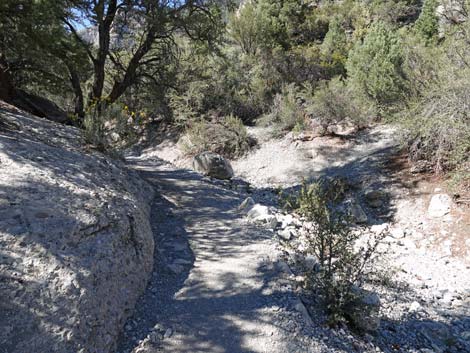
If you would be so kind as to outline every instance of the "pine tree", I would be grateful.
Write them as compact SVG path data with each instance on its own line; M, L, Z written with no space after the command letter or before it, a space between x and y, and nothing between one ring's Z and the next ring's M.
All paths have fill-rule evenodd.
M436 14L436 10L438 5L438 0L425 0L423 6L421 13L418 19L415 24L415 28L417 31L425 40L429 41L433 39L437 36L439 29L439 20Z
M362 42L358 42L351 51L346 66L348 75L351 83L367 96L381 106L395 103L402 95L406 86L406 80L402 69L403 57L402 47L398 34L382 22L375 22Z

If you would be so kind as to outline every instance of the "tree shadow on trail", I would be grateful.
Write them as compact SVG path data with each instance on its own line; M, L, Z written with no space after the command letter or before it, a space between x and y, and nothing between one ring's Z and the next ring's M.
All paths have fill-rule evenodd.
M154 233L156 241L156 260L153 276L145 293L137 305L135 314L128 321L128 331L121 336L118 352L128 352L155 331L161 335L171 328L171 337L156 339L147 352L224 352L231 353L271 351L276 352L318 352L302 345L297 333L310 334L295 306L297 297L290 287L279 286L278 280L284 276L281 269L268 258L269 254L257 253L260 243L269 242L273 234L246 224L242 227L236 209L240 201L240 195L230 190L217 187L204 181L198 174L183 170L168 170L157 168L161 164L157 161L153 163L137 163L142 175L160 190L152 211ZM351 341L323 343L319 336L315 340L340 352L347 352ZM175 273L167 266L182 258L189 261L180 272ZM223 261L228 261L232 266L217 267ZM281 319L286 314L288 319Z

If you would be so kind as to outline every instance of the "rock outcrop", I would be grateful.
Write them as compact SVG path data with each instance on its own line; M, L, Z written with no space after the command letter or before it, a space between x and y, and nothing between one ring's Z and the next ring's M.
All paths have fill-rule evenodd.
M75 129L30 116L0 102L0 146L0 343L2 350L10 353L39 352L104 353L113 351L117 336L143 290L153 266L154 243L149 223L149 203L154 191L134 173L126 170L117 162L97 153L84 151L79 132Z

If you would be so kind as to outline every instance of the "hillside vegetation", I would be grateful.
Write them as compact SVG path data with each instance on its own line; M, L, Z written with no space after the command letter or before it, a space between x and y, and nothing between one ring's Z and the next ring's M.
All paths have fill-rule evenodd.
M90 141L103 147L111 144L98 142L96 130L118 126L121 130L114 134L113 142L123 136L122 129L143 132L136 125L144 125L163 118L181 130L189 129L189 136L205 122L239 119L246 124L257 122L273 126L276 135L290 131L316 130L318 134L328 133L328 126L347 121L361 127L375 121L395 121L403 126L404 143L411 159L438 173L453 172L468 184L469 119L470 45L469 0L407 0L377 1L373 0L317 1L292 0L278 1L261 0L233 1L183 1L174 6L163 2L150 3L137 1L7 1L0 5L1 93L3 99L25 103L21 91L48 98L69 114L69 122L92 130ZM227 156L242 153L248 143L237 141L237 146L227 146ZM205 149L207 136L200 136L192 150ZM224 152L224 145L216 145L210 149Z

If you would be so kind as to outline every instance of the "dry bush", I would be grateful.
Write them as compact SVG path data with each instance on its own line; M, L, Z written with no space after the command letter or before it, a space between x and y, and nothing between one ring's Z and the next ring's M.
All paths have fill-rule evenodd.
M266 126L273 126L273 135L278 136L294 129L299 130L303 129L307 123L307 119L305 115L305 112L302 108L301 101L299 95L299 90L293 83L284 87L281 93L277 94L274 98L271 111L259 120L259 124Z
M186 132L181 141L180 145L184 153L188 155L195 155L201 152L206 151L214 152L229 158L235 158L240 156L247 152L253 144L252 140L248 135L246 128L240 119L230 115L212 122L201 120L193 122L186 130Z
M319 121L325 128L329 125L336 124L346 121L360 127L367 125L375 116L376 112L371 105L361 100L354 93L340 78L336 78L328 82L326 81L320 83L316 90L314 91L313 96L305 97L304 108L308 116Z
M399 120L404 128L404 134L411 161L425 160L432 165L436 173L451 172L455 173L456 178L468 183L470 173L469 168L470 142L470 54L469 46L470 40L470 21L462 25L454 28L454 32L447 37L440 47L431 47L415 42L407 48L407 59L406 64L410 80L413 84L413 95L409 100L407 109L399 116Z

